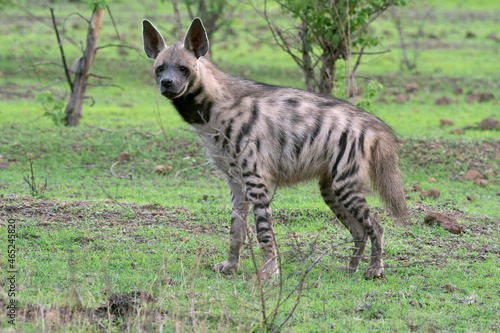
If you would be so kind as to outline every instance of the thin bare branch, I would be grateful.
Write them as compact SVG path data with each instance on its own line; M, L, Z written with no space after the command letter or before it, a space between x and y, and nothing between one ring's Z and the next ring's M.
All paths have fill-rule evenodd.
M95 99L93 97L89 96L84 96L83 99L89 99L91 100L91 104L90 102L89 106L93 106L95 103Z
M177 0L172 0L172 2L174 10L174 14L177 25L178 34L179 36L179 40L183 40L184 35L182 31L182 27L180 15L179 13Z
M359 53L359 55L356 61L355 65L354 65L350 75L351 75L352 79L354 79L355 74L360 64L362 56L363 56L365 47L366 47L366 44L364 44L361 49Z
M153 133L137 131L135 130L117 130L104 128L100 127L90 124L86 124L86 126L97 129L98 131L114 133L122 133L137 134L142 135L146 137L149 137L158 135L164 133L163 129L159 131Z
M123 91L125 91L126 90L122 87L118 85L114 84L93 84L87 83L87 86L92 87L115 87Z
M106 7L110 16L111 20L117 36L120 41L121 39L120 35L119 33L113 16L110 9L109 5L106 5Z
M95 52L96 54L98 50L110 47L131 48L130 49L136 50L135 51L139 53L141 52L136 48L132 46L128 45L120 44L108 44L106 45L100 46L95 48Z
M70 77L68 69L64 52L62 44L60 38L59 33L56 22L53 8L50 8L51 15L53 24L55 31L59 47L62 59L64 70L65 68L65 74L72 93L73 93L73 84Z
M113 170L114 166L115 166L121 162L119 161L115 161L110 168L110 171L114 177L122 179L132 179L132 174L129 174L124 176L120 176L116 174Z
M43 62L38 62L27 65L20 68L12 72L7 72L7 74L16 74L28 68L35 67L42 65L53 65L61 67L63 67L64 66L60 64L55 62L47 61L41 61Z
M302 275L297 286L298 295L294 305L285 318L281 324L275 329L272 331L275 332L280 331L280 330L292 316L300 302L303 290L303 286L306 278L310 271L319 263L322 258L330 252L334 248L346 244L352 243L354 241L352 240L347 241L331 245L328 249L324 251L313 261Z

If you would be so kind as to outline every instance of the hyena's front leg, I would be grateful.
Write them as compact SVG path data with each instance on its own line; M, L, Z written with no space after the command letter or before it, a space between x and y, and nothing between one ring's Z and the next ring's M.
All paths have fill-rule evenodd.
M270 200L268 186L264 180L257 173L249 173L243 174L245 186L245 192L248 199L251 203L252 202L257 235L257 239L263 256L263 262L262 269L260 273L260 278L269 278L274 276L279 273L277 262L277 248L274 230L273 228L270 205Z
M214 267L214 271L226 274L230 274L237 270L239 263L241 249L245 241L247 231L249 208L249 203L244 197L244 187L240 183L229 182L229 185L231 193L232 213L231 217L230 236L230 247L227 260L216 264Z

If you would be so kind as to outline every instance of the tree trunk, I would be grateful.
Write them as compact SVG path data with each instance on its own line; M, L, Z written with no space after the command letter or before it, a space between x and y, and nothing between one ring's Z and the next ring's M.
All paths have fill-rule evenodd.
M333 52L324 51L322 57L322 65L320 74L319 93L327 95L331 95L333 90L333 84L335 76L335 65L336 59Z
M79 126L79 120L82 114L82 107L88 78L90 73L90 69L94 60L95 52L104 10L97 6L94 10L89 26L88 31L85 50L82 58L80 59L73 83L73 90L65 110L66 118L66 126Z

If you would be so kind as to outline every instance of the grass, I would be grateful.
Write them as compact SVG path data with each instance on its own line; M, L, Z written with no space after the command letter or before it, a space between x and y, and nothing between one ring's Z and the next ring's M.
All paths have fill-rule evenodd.
M69 129L55 125L44 114L43 106L33 101L37 91L50 90L54 96L65 98L68 93L64 82L46 88L64 75L58 66L41 66L13 74L15 70L31 62L60 60L44 1L28 9L43 20L34 20L17 8L7 7L2 15L0 75L0 161L9 166L0 169L0 239L7 240L9 218L16 219L16 298L19 308L15 327L8 324L5 312L0 312L1 331L49 331L262 331L260 304L250 245L244 247L240 271L229 278L212 273L213 264L224 259L229 241L230 199L222 177L210 166L205 166L204 150L167 101L157 94L150 71L151 61L131 50L126 56L111 48L98 53L94 72L113 77L113 82L121 87L96 87L89 90L97 104L85 107L80 127ZM406 33L415 33L419 24L416 18L431 5L436 7L424 30L416 71L400 71L397 34L388 16L375 23L373 30L386 36L381 47L394 49L390 54L366 57L358 75L361 87L374 78L385 86L380 92L388 103L376 102L372 111L393 127L404 142L401 152L403 178L410 209L410 226L393 223L375 196L367 199L386 229L386 277L371 282L363 279L363 271L368 265L366 258L358 272L348 275L338 270L350 252L349 245L336 246L307 274L301 302L283 331L495 331L500 329L500 290L497 283L499 255L499 130L467 129L463 135L451 135L448 130L477 124L484 117L497 117L498 65L495 61L500 45L484 37L500 27L484 13L498 13L500 9L485 1L455 3L449 1L413 6L404 12ZM297 286L313 259L331 246L350 240L348 234L323 204L315 182L278 190L273 201L275 225L282 258L282 295L292 295L278 310L273 327L280 324L294 305ZM234 34L219 33L213 42L214 59L220 67L232 73L268 83L303 87L301 74L288 57L266 43L269 36L251 11L244 6L233 26ZM170 4L151 1L147 4L116 2L111 4L123 41L140 48L140 19L151 18L172 42ZM465 228L460 236L422 222L428 211L439 211L455 217ZM0 303L4 309L8 300L7 251L0 251ZM22 178L30 173L26 153L34 153L34 174L39 184L48 186L31 199L29 188ZM89 14L86 4L53 2L58 17L77 11ZM420 90L405 103L396 103L390 91L405 93L404 85L416 81ZM280 290L276 283L264 284L268 314L276 304ZM475 168L488 183L485 188L461 179L463 172ZM423 200L411 189L417 182L422 190L437 188L441 193L440 198ZM68 24L68 33L74 40L82 40L85 30L75 17ZM477 92L493 92L494 101L465 103L466 95ZM115 42L115 32L106 16L99 43ZM113 177L110 170L118 155L126 150L131 159L112 168L117 175L133 175L125 180ZM157 164L173 167L165 176L152 173ZM478 37L465 40L463 18ZM446 95L457 103L435 106L436 98ZM68 58L76 57L78 48L65 44ZM452 118L456 124L442 128L439 119ZM460 96L452 92L457 85L464 91Z

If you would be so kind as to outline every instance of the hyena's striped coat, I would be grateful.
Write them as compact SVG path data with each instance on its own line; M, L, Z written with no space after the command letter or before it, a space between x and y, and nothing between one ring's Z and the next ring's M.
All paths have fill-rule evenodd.
M234 77L222 71L203 57L208 51L208 39L200 19L194 19L183 42L166 47L162 36L148 20L143 21L144 48L148 56L154 60L154 72L160 92L171 101L183 119L195 129L206 149L208 156L226 176L231 192L232 210L230 234L231 238L228 259L215 265L214 270L228 274L237 269L241 248L246 238L249 206L253 207L258 241L264 257L262 272L265 277L277 273L276 242L271 219L269 190L275 185L288 185L318 177L322 197L338 218L350 231L355 241L354 254L346 268L349 272L357 269L369 237L372 244L371 264L364 274L368 277L379 277L383 272L382 256L383 250L383 229L370 212L365 199L364 185L370 182L398 217L403 217L406 209L398 163L396 142L391 129L380 119L342 100L297 89L267 85Z

